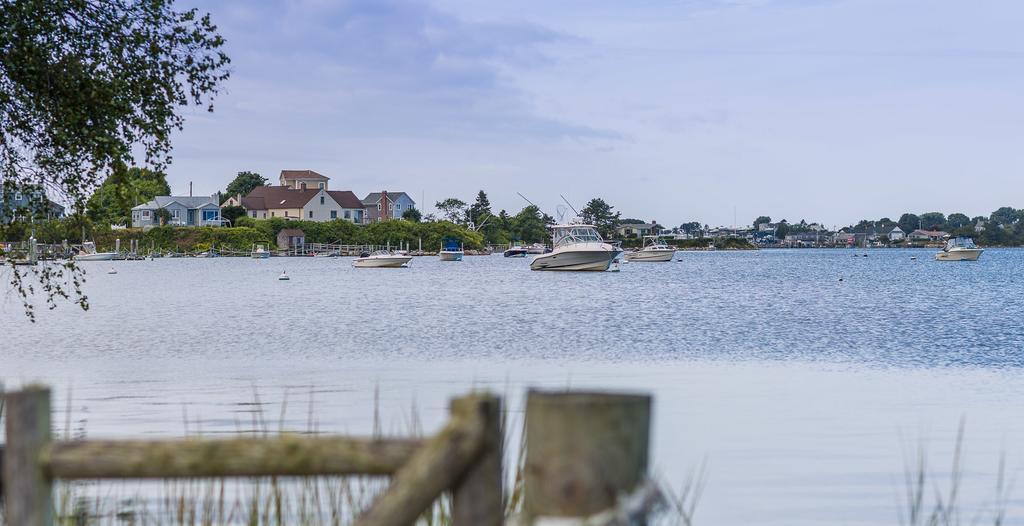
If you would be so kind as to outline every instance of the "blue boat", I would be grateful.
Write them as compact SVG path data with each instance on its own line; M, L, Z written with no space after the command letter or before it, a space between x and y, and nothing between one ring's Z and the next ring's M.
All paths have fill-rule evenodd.
M459 239L450 237L448 237L443 240L443 245L439 253L440 261L462 261L464 256L464 251Z

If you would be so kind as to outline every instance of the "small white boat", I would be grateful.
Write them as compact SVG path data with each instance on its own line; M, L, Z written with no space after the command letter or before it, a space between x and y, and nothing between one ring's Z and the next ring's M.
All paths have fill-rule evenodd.
M550 252L546 245L542 243L535 243L526 248L527 253L533 255L540 254L544 254Z
M270 251L265 249L264 245L260 244L255 246L251 252L250 257L254 259L264 259L270 257Z
M462 245L458 243L458 239L445 239L444 243L439 253L439 257L441 261L462 261L465 253Z
M108 270L107 274L114 275L118 273L116 269L112 267Z
M290 278L286 273L284 270L280 275L279 274L278 280L285 281L290 280Z
M531 263L531 270L592 271L607 271L613 262L622 254L622 250L604 241L594 226L582 224L568 224L552 226L554 251L536 256Z
M670 262L674 257L676 252L675 248L668 245L656 236L644 236L642 248L635 251L627 252L624 257L626 261L635 262Z
M393 268L406 267L413 257L405 254L395 253L385 250L379 250L370 254L362 255L353 261L353 266L360 268Z
M525 257L528 253L528 249L520 245L511 246L503 252L503 256L507 258L510 257Z
M76 261L107 261L112 260L117 256L117 252L97 252L94 242L83 242L82 249L73 259Z
M983 252L983 249L977 247L971 238L963 237L958 237L948 240L944 250L935 255L935 259L939 261L977 261Z

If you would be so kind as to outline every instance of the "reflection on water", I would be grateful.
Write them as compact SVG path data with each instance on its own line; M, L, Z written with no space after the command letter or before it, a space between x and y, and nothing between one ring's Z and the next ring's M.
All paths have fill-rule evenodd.
M957 422L967 415L965 499L977 507L993 496L998 455L1005 449L1011 474L1019 471L1024 453L1021 388L1023 287L1019 278L1024 251L988 250L978 263L937 263L922 251L872 250L866 259L843 250L732 253L680 253L681 263L623 265L620 273L591 274L530 272L527 260L472 256L459 264L418 257L409 269L353 269L348 259L180 259L114 263L119 273L107 276L108 263L92 263L86 287L93 309L84 313L66 305L28 324L13 298L0 305L0 378L10 386L41 379L58 387L58 407L71 389L73 425L95 436L180 435L187 425L213 435L251 428L254 390L276 423L287 397L283 423L291 429L306 429L311 399L317 426L322 431L369 433L372 425L374 387L379 386L385 431L406 432L418 418L429 432L445 418L446 397L481 385L510 394L517 410L526 386L582 386L651 390L656 396L655 462L660 473L678 484L706 459L709 478L697 519L712 524L895 524L906 450L924 438L939 477L948 470ZM293 278L285 283L276 279L283 269Z

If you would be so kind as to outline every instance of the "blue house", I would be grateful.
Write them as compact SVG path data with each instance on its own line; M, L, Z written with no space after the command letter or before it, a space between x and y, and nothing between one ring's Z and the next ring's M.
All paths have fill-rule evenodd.
M65 207L50 200L42 189L37 187L25 187L21 189L8 189L5 194L3 186L0 186L0 223L5 224L9 223L17 217L31 221L57 219L64 217L65 213Z
M364 223L370 223L383 220L394 219L401 219L405 211L414 208L416 203L409 195L404 192L394 192L384 191L371 193L361 201L365 208Z
M166 224L173 226L221 226L222 222L218 197L216 195L207 197L177 196L159 196L144 204L132 208L132 227L150 228L161 225L158 209L166 209L169 215Z

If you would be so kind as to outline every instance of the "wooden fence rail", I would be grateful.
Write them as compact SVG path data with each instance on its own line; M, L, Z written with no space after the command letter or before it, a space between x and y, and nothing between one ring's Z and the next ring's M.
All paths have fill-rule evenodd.
M454 526L500 526L504 516L501 479L500 398L485 394L475 394L453 400L449 423L435 436L425 440L285 435L269 438L153 440L106 440L52 441L49 389L44 387L34 386L6 394L6 442L1 463L6 524L21 526L52 526L54 522L52 488L53 480L97 479L349 475L392 475L391 487L356 522L361 526L406 526L413 523L444 491L452 491Z
M504 523L502 406L500 398L482 393L452 399L449 422L434 436L423 439L388 439L284 434L270 438L52 441L49 388L34 386L5 394L6 444L0 451L0 481L8 526L53 526L53 480L350 475L390 475L390 487L356 520L356 526L410 526L445 492L452 493L451 524L455 526L498 526ZM649 511L660 504L660 491L646 479L652 403L650 396L593 392L529 391L525 419L526 450L522 468L522 509L517 518L522 525L545 517L586 518L586 524L644 524ZM622 503L643 495L642 505L626 511Z

